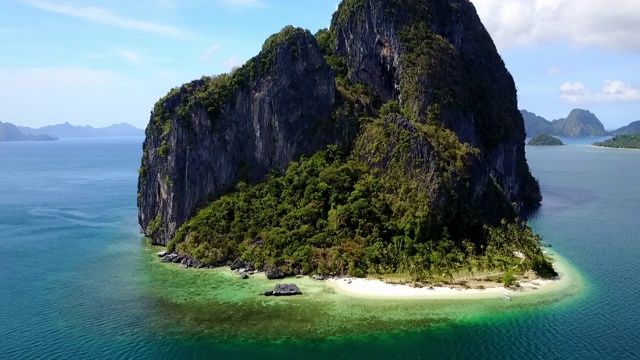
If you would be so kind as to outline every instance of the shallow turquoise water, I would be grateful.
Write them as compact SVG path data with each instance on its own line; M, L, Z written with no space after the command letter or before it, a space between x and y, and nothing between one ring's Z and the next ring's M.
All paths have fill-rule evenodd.
M291 300L267 300L253 297L254 289L270 285L257 279L249 283L225 280L226 274L185 271L159 264L139 234L136 219L136 185L142 139L123 138L95 140L65 140L49 143L0 143L0 252L4 261L0 269L0 358L305 358L518 358L544 359L557 358L640 358L639 256L640 244L637 234L640 197L636 187L640 178L640 152L571 145L560 148L527 148L527 156L534 174L541 182L544 198L542 207L531 217L534 228L583 275L585 285L577 295L549 296L535 302L521 299L508 303L494 299L456 303L407 301L395 302L342 298L315 284L304 284L314 294Z

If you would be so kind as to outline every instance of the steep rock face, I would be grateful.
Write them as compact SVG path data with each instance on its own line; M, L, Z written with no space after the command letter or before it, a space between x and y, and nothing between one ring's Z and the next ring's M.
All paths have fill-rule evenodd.
M482 239L483 224L495 224L506 218L512 218L517 215L505 194L491 178L490 171L468 144L462 144L457 141L454 133L449 130L414 123L400 115L392 114L384 117L381 123L367 124L356 141L353 154L370 168L381 170L379 177L399 177L411 188L416 187L420 193L425 192L429 210L424 219L433 233L440 234L445 227L454 240L467 237ZM403 190L391 195L402 198ZM383 142L375 133L385 133ZM417 201L408 198L401 201Z
M272 168L281 171L302 155L310 155L330 144L339 144L348 138L348 126L331 119L336 97L335 74L326 63L314 37L307 31L289 27L268 39L261 53L231 75L220 78L201 79L174 90L157 104L148 127L139 181L138 207L140 224L145 234L158 244L166 244L175 234L176 230L206 199L212 199L227 191L239 181L260 182Z
M476 193L481 193L496 181L510 201L526 206L535 205L541 200L538 184L531 176L524 155L524 126L522 116L518 110L515 85L486 30L480 21L470 1L349 0L342 2L332 21L332 29L336 37L336 54L347 59L350 81L367 85L379 96L382 102L396 100L416 114L418 122L438 125L452 130L460 140L480 150L479 160L489 172L477 172Z
M553 130L553 134L558 134L559 136L574 137L603 136L607 134L607 132L604 128L604 126L596 116L588 110L574 109L570 113L566 118L552 121L551 126Z

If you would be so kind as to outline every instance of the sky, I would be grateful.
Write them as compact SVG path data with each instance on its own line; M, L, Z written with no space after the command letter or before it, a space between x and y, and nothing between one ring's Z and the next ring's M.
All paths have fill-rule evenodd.
M124 122L143 128L147 125L153 104L172 88L203 76L227 72L257 54L266 38L288 24L314 31L328 26L339 0L0 0L0 121L24 126L37 127L65 122L98 127ZM640 118L640 1L613 0L471 0L516 82L520 107L551 120L566 117L573 108L588 109L598 116L607 129L615 129Z

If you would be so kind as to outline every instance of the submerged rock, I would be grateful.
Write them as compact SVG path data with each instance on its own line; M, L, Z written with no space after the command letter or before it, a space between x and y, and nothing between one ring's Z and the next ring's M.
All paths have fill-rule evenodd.
M295 284L276 284L275 289L273 290L266 291L262 294L265 296L284 296L301 295L302 293L298 286Z

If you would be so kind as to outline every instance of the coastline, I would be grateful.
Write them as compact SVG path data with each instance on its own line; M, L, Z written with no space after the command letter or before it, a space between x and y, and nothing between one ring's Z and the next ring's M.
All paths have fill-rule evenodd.
M606 149L623 150L627 150L640 151L640 149L636 148L632 148L616 147L612 147L595 145L591 144L590 146L596 148Z
M555 279L533 279L521 282L518 288L506 288L497 282L494 286L483 289L466 289L443 286L416 288L408 285L390 284L378 279L348 278L326 280L327 286L333 289L336 293L350 297L374 299L393 299L430 300L486 299L491 298L501 298L504 292L512 297L531 296L540 295L546 293L559 291L568 287L576 282L577 277L566 262L556 254L551 254L554 259L554 268L560 275Z
M407 284L398 284L388 283L381 279L345 277L316 280L309 276L288 277L281 279L268 279L266 273L257 271L252 273L249 278L260 294L264 291L270 289L277 283L293 283L299 285L303 294L310 295L327 292L356 299L401 300L458 300L481 299L503 299L503 294L508 294L511 299L522 297L531 297L558 292L576 285L582 281L579 273L562 257L549 249L545 249L553 259L553 265L559 276L553 279L543 279L537 278L520 281L520 287L505 288L501 283L493 282L481 282L486 288L463 288L459 286L438 286L417 288ZM238 277L237 281L230 282L231 285L246 284L240 277L238 272L227 266L210 269L227 278ZM168 268L184 270L179 264L169 263L164 263Z

